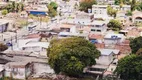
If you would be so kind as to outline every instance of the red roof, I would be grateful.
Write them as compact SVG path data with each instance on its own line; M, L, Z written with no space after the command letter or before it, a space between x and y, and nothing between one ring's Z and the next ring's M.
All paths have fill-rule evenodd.
M103 43L97 43L94 45L98 48L105 48L105 44Z
M105 37L103 35L99 34L89 34L88 38L89 36L89 39L103 39Z
M116 44L115 46L115 50L116 49L120 50L120 53L124 54L129 53L131 53L130 42L129 40L126 40L120 44Z

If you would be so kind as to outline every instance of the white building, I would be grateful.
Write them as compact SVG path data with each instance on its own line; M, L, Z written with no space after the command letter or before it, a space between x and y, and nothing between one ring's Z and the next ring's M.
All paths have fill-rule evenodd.
M95 14L107 15L107 6L109 5L93 5L92 8L92 13ZM112 8L116 10L120 10L127 11L131 10L131 6L129 5L124 5L121 7L118 5L111 5Z
M122 34L109 33L105 35L104 39L104 43L107 45L112 45L119 44L125 40L125 36Z
M90 32L93 33L97 33L104 34L102 33L106 32L107 28L106 23L105 21L93 21L91 25L91 29Z
M107 5L92 5L92 13L95 14L107 15Z
M19 47L20 50L24 50L27 51L32 52L39 55L48 56L46 55L47 51L46 49L48 48L49 44L49 42L39 42L39 39L35 38L37 39L29 39L21 40L17 41L19 42L18 48Z
M141 11L137 11L137 10L133 12L132 15L132 22L135 23L142 23L142 12Z
M33 65L31 63L25 62L10 62L6 64L5 67L5 77L13 77L15 79L22 79L27 80L25 79L31 75L33 70L32 71Z
M119 54L119 50L113 49L97 49L101 52L101 56L97 59L96 60L96 65L92 65L87 71L87 73L95 74L99 75L103 75L107 70L109 67L109 66L113 61L113 60L117 57L115 56Z
M101 52L101 56L97 59L96 60L97 65L98 64L104 65L108 65L115 59L113 58L117 58L117 54L118 55L120 50L114 49L97 49Z

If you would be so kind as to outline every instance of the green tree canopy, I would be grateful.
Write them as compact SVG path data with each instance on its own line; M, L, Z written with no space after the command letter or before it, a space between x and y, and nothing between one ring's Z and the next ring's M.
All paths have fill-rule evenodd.
M48 59L50 65L54 70L56 73L60 73L60 72L64 73L69 76L78 76L82 74L83 73L83 69L88 66L90 66L96 64L95 58L98 58L100 56L100 52L96 49L96 47L87 40L83 39L84 38L72 37L74 38L59 39L61 40L54 39L56 40L51 41L50 46L48 49L48 53L47 54L49 58Z
M88 12L88 9L92 9L92 5L95 4L97 4L96 0L82 0L84 1L80 2L80 10L83 11Z
M140 3L138 3L138 5L136 9L140 11L142 11L142 2Z
M109 28L116 31L122 29L122 25L118 20L112 19L112 21L111 19L107 25Z
M137 7L136 0L132 0L131 5L131 11L134 11Z
M129 5L131 4L131 0L115 0L115 4L118 5L123 4L121 3Z
M1 15L5 15L8 14L8 10L4 9L4 11L3 9L1 13L3 14Z
M48 8L48 15L51 17L55 17L57 14L57 7L58 7L57 3L53 2L52 2L47 6Z
M58 3L52 2L51 1L50 6L54 8L53 9L57 10L58 5L56 4Z
M130 56L127 56L123 58L119 61L118 60L118 64L117 67L115 71L116 71L118 75L120 75L121 78L125 80L142 80L142 56L132 55L128 55Z
M55 17L57 15L57 11L50 5L48 5L48 15L51 17Z
M8 10L8 12L20 12L24 10L24 4L22 3L15 3L13 0L12 4L8 4L4 9Z
M128 16L132 16L132 11L127 11L126 15Z
M130 46L132 50L132 53L136 53L141 47L142 49L142 37L138 37L134 39L131 39L130 42Z
M107 7L107 11L108 15L115 17L116 17L117 10L113 9L110 5Z

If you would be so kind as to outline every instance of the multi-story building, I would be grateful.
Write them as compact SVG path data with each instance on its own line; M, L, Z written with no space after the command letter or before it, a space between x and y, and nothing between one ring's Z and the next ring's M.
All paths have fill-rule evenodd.
M102 33L106 32L107 28L106 23L103 21L94 21L91 26L91 31L89 32L94 33L99 33L104 34Z
M97 14L103 15L107 15L107 6L109 5L93 5L92 8L92 13ZM111 5L112 8L116 10L119 10L128 11L132 8L131 7L130 5L124 5L121 7L118 5Z

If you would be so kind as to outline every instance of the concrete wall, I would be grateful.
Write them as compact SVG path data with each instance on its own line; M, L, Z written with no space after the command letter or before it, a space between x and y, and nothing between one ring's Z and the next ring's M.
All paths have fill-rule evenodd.
M5 67L5 77L12 77L16 79L25 79L25 68L11 68L7 67L6 69Z
M122 41L120 40L112 40L104 39L104 43L108 45L110 44L114 44L119 43Z
M113 55L112 54L107 56L103 55L98 58L100 59L96 59L97 64L108 65L113 61Z

